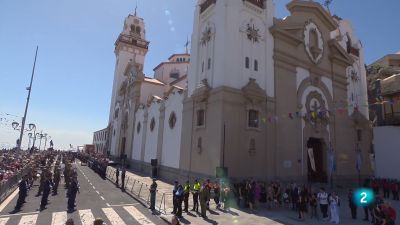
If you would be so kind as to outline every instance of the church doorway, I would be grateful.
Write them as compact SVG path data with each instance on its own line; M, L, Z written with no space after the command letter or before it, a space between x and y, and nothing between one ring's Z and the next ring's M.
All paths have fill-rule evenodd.
M310 138L307 143L307 148L308 179L309 182L314 182L323 183L327 182L327 177L324 164L325 160L324 155L324 143L322 139L316 138ZM312 150L312 154L314 159L315 169L314 171L310 158L310 157L308 152Z

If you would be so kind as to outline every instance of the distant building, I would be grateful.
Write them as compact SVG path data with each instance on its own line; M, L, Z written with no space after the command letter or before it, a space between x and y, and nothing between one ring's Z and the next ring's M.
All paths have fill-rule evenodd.
M391 125L400 126L400 52L394 54L389 54L371 64L367 67L368 75L367 73L368 81L368 90L369 103L371 107L371 118L376 126L387 126Z
M232 178L249 178L291 180L315 182L326 182L333 164L332 159L336 162L336 170L332 174L334 180L352 182L359 174L363 177L371 175L372 169L368 157L370 150L371 133L368 110L366 71L364 64L364 50L349 21L333 16L317 2L295 0L286 5L291 14L285 18L276 18L273 0L244 0L197 0L191 43L191 54L175 54L155 68L153 78L143 75L143 67L149 44L145 36L144 20L136 15L129 15L125 20L124 27L115 44L116 63L109 120L109 150L111 155L118 158L125 155L132 168L150 173L151 163L157 160L161 176L171 180L190 177L211 177L222 171Z
M108 128L104 128L104 129L94 132L93 137L93 144L95 147L95 152L100 154L107 155L107 151L108 135Z

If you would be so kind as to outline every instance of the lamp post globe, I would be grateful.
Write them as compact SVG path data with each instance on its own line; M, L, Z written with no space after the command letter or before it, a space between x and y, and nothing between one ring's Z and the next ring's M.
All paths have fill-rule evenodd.
M16 130L18 128L19 124L18 122L12 122L12 124L11 124L14 130Z

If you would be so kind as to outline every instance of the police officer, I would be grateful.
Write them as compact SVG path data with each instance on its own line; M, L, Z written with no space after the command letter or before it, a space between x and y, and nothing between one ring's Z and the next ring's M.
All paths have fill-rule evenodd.
M79 191L79 186L76 175L72 179L68 189L67 196L68 194L68 211L73 211L75 206L75 203L76 195Z
M116 185L118 188L119 184L119 177L120 171L118 167L116 169Z
M157 186L156 180L154 177L153 182L150 187L150 207L149 210L150 208L153 212L155 209L156 196Z
M27 176L24 176L22 180L20 181L19 186L19 195L16 206L15 207L15 211L19 211L20 210L22 206L25 201L25 199L27 195Z
M193 189L192 193L193 197L193 207L192 211L194 211L198 212L199 203L198 201L199 197L199 193L201 186L200 181L199 183L197 179L196 179L193 185Z
M182 204L184 196L184 190L182 185L180 183L177 190L177 191L175 195L175 196L177 203L176 202L177 206L177 210L176 215L178 218L182 218Z
M190 190L190 185L188 180L187 180L183 188L184 193L183 193L184 209L185 212L188 213L188 205Z
M42 193L44 185L45 178L45 174L46 172L43 168L40 175L40 181L39 185L38 192L36 195L36 196L40 196Z

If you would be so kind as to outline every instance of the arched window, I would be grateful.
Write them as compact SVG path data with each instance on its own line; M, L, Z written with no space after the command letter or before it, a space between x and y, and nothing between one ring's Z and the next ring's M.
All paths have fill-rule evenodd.
M155 126L155 121L154 116L151 120L150 125L150 131L152 132L154 130Z
M256 60L254 60L254 71L258 71L258 61Z
M171 129L173 129L176 123L176 116L174 112L173 111L170 115L169 120L169 125Z
M250 62L249 57L245 57L245 68L248 69L249 69L250 65Z
M207 69L210 70L211 66L211 58L208 58Z
M202 63L201 72L204 72L204 60Z
M141 125L140 121L137 125L137 133L139 134L141 129Z
M119 109L118 107L115 111L114 119L117 119L119 115Z
M136 28L136 33L139 34L141 33L141 29L138 25Z

